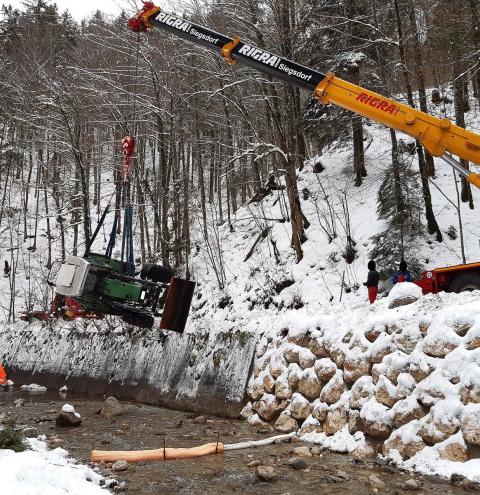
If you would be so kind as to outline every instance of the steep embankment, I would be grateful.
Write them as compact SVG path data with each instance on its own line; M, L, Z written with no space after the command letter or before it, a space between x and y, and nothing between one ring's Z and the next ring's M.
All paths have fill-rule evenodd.
M480 460L476 459L480 436L480 293L444 294L425 296L413 304L389 309L389 299L381 300L370 308L365 306L335 307L319 315L301 318L291 312L275 324L273 331L260 342L255 359L254 372L249 387L250 402L242 413L251 424L261 424L267 421L283 432L299 430L303 440L314 442L340 452L351 452L360 457L379 452L405 467L448 477L455 472L480 481Z

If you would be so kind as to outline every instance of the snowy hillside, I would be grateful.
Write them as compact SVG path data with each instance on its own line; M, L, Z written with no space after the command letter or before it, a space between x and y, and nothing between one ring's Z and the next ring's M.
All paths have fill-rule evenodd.
M298 175L298 186L303 213L311 225L306 232L308 239L303 245L304 259L297 265L290 244L291 226L285 220L285 201L282 191L274 191L260 202L241 208L232 221L233 231L225 224L218 228L218 245L222 249L209 248L216 254L215 265L217 273L223 265L224 289L220 288L206 245L199 243L199 252L193 257L194 275L199 284L191 318L194 327L197 319L214 320L214 327L231 328L246 327L263 331L271 327L268 323L287 310L309 315L339 307L340 300L349 306L367 304L367 293L362 284L366 281L369 253L372 248L371 236L385 229L383 223L377 219L376 209L378 188L383 172L391 160L391 145L388 130L377 124L367 123L366 144L366 159L368 175L360 188L354 187L351 171L352 151L344 147L328 150L319 159L326 170L318 174L312 172L312 159ZM427 234L415 249L418 258L426 269L462 263L459 236L454 241L445 233L453 225L458 231L457 199L452 169L440 159L435 159L436 175L431 184L434 211L445 239L440 243ZM461 204L467 262L480 261L480 224L478 217L480 191L472 187L475 209L471 211L466 203ZM346 245L345 218L342 201L347 198L352 236L356 243L356 259L349 265L342 256ZM338 237L330 243L324 229L329 216L329 207L323 199L325 195L334 203L334 219ZM478 105L469 112L469 129L480 132L480 111ZM393 274L399 266L378 267L389 270ZM418 171L416 156L412 156L413 169ZM385 279L382 285L386 292L391 285ZM410 137L398 134L399 138L411 143ZM444 111L451 117L452 109L449 105ZM244 261L254 245L253 253L249 259ZM269 233L264 237L260 234L265 231Z

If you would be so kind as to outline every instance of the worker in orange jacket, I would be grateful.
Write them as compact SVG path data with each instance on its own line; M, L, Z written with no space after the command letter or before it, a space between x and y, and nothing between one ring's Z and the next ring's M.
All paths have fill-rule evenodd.
M8 385L6 372L5 371L4 367L0 364L0 386L4 387Z

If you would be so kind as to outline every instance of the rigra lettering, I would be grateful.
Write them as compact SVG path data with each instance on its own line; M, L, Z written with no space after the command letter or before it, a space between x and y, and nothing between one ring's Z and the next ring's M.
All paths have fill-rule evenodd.
M164 12L160 12L157 17L156 20L162 23L182 31L188 32L191 27L190 23L173 15Z
M277 67L280 59L276 56L269 53L253 46L247 45L243 45L241 49L240 49L238 53L253 59L271 67Z

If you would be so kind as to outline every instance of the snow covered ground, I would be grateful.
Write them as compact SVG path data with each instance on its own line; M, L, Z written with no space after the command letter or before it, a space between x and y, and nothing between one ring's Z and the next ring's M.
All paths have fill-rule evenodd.
M68 457L68 452L60 448L49 450L44 441L30 438L28 442L30 449L18 454L10 450L0 450L0 491L5 494L14 495L96 495L108 493L99 484L105 485L105 479L87 466L76 463L73 459Z

